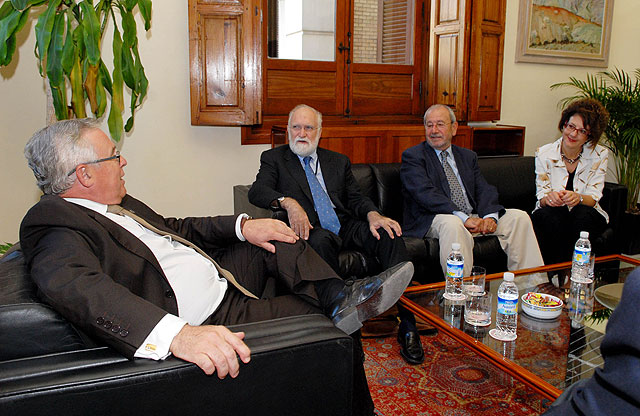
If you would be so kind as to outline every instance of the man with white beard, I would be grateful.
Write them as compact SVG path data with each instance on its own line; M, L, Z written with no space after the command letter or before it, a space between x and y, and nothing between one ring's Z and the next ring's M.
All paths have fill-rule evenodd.
M377 258L384 270L408 259L399 223L381 214L371 200L363 195L351 169L351 164L348 156L318 147L322 129L322 114L308 105L300 104L290 112L288 124L289 146L281 146L262 153L260 170L249 192L249 202L260 207L286 210L290 226L299 237L307 241L339 275L338 253L344 249L352 249L364 252L367 256ZM415 324L415 318L410 312L399 307L401 323L398 335L403 359L412 364L420 364L425 358Z

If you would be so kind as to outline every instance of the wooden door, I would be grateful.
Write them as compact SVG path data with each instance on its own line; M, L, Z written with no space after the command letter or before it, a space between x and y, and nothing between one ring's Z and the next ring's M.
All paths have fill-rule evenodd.
M261 64L261 49L256 41L260 39L260 13L259 0L189 0L189 31L191 114L191 124L196 125L243 125L261 123L261 78L259 77Z
M500 119L503 64L504 34L505 26L506 0L473 0L473 16L469 58L470 62L469 79L468 121L487 121Z

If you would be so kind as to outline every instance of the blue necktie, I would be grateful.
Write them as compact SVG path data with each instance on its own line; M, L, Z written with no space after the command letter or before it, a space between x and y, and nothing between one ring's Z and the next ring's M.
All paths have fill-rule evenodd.
M305 172L313 198L316 211L320 221L322 228L326 229L338 235L340 228L340 223L335 211L332 206L330 199L313 172L310 165L311 157L309 155L303 159Z

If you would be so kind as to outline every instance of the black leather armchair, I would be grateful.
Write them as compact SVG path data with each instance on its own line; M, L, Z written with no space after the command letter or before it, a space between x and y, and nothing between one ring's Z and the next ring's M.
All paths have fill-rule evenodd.
M241 365L239 377L220 380L215 375L207 376L195 365L173 357L164 361L128 360L109 347L98 345L40 300L25 267L21 252L17 250L0 259L0 408L3 415L88 415L150 414L163 415L191 414L284 415L351 415L353 369L352 364L352 339L334 327L330 320L320 314L280 319L231 327L236 331L246 331L245 341L252 350L251 363Z
M529 213L534 209L536 201L535 168L535 158L531 156L487 156L478 158L479 168L488 182L497 187L501 204L507 208L517 208ZM402 223L403 202L399 163L392 164L352 164L352 170L364 193L378 206L382 213ZM600 203L610 216L610 223L601 238L593 244L605 248L599 251L598 255L617 253L621 250L615 237L622 235L620 229L625 206L627 190L624 186L607 182ZM423 283L442 281L443 276L439 261L439 244L438 239L403 237L415 269L414 280ZM485 267L489 273L499 272L507 270L507 259L496 236L479 236L475 238L474 255L474 264ZM368 258L361 253L353 251L342 251L339 260L342 274L360 276L373 274L379 271L379 265L375 259ZM249 186L238 185L234 187L234 209L235 213L246 212L255 217L272 216L271 212L250 205L246 196Z

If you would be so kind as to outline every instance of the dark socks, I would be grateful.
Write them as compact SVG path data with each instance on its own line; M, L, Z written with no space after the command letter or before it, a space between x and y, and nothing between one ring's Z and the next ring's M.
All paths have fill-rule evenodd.
M333 303L337 296L342 290L346 286L343 280L336 278L327 279L315 282L315 288L322 308L326 310L327 307Z

